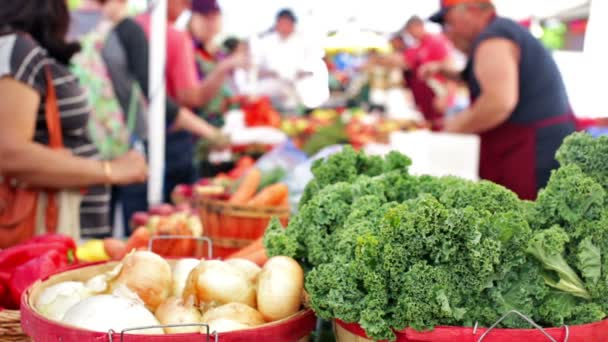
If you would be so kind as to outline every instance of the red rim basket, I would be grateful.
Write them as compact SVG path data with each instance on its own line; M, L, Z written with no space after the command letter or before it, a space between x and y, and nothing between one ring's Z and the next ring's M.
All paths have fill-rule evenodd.
M204 235L212 241L213 245L213 255L217 258L224 258L247 246L263 236L269 223L272 218L277 217L283 225L287 225L290 214L289 207L255 207L244 205L237 205L222 201L211 199L202 196L195 198L195 207L198 212L203 225Z
M315 328L316 318L312 310L304 310L286 319L247 330L216 334L206 334L202 333L190 334L144 335L136 334L134 328L129 334L118 331L96 332L80 329L47 319L37 312L34 305L36 299L45 288L64 281L85 281L95 275L111 270L117 263L111 262L98 264L88 265L52 276L47 279L37 282L30 287L22 297L21 310L21 324L24 332L37 342L54 342L58 341L67 342L95 341L102 342L194 342L208 341L231 342L260 341L293 342L303 342L308 341L310 335ZM0 336L0 341L5 341L4 336Z

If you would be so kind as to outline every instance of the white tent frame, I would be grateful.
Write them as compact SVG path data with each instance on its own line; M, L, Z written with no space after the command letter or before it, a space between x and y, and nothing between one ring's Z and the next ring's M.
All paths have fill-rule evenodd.
M165 79L167 23L167 0L153 0L151 7L151 24L149 58L149 94L150 104L149 108L148 147L148 163L149 167L148 190L148 202L150 206L161 204L163 200L163 190L165 163L165 109L166 92Z

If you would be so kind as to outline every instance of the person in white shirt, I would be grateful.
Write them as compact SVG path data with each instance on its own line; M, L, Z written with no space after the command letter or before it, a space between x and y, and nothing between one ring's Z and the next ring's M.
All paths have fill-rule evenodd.
M299 105L309 108L319 107L329 99L329 76L327 66L323 60L324 52L321 46L311 39L307 39L303 33L296 31L297 18L291 10L285 9L278 13L274 29L259 40L252 42L251 47L258 73L258 79L252 91L259 95L266 95L270 97L275 105L284 110L291 110Z

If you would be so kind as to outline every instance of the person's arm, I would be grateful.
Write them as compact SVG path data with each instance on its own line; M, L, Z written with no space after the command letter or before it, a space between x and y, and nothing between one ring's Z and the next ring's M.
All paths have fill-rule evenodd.
M47 187L56 189L85 187L103 184L128 184L145 180L147 171L145 167L145 162L141 156L131 153L109 164L110 168L105 167L103 162L74 156L66 150L54 150L33 141L37 114L40 101L40 96L34 89L12 78L6 77L0 79L0 111L0 174L13 177L31 186L38 187Z
M399 53L391 53L393 54L381 55L375 56L370 59L370 64L380 66L392 68L397 68L405 70L409 69L409 64L403 54Z
M451 58L447 58L441 61L429 62L421 65L418 71L418 76L422 79L427 79L435 75L440 75L446 78L456 81L462 80L462 72L456 68L452 59Z
M461 133L482 133L498 126L507 120L517 105L519 98L519 71L518 67L520 51L511 41L500 38L496 38L485 41L481 44L476 52L474 70L480 85L481 91L480 95L470 108L448 120L444 124L444 130L448 132Z
M191 108L204 106L214 99L223 86L225 82L227 75L236 68L246 66L246 56L234 55L219 63L213 71L205 76L205 77L196 87L184 89L178 93L178 100L184 105Z

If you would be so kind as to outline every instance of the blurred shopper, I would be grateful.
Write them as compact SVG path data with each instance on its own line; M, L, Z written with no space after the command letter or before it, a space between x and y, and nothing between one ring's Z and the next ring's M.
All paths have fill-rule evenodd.
M186 102L196 108L199 115L214 125L220 127L224 125L223 115L228 108L227 104L232 94L228 82L236 69L248 67L249 57L247 49L239 48L238 43L230 55L221 52L221 48L214 45L214 41L221 31L222 19L221 10L216 0L192 0L191 10L192 14L188 27L190 33L193 39L197 72L200 82L200 88L205 95L201 97L194 91Z
M469 62L463 74L474 102L470 108L444 121L443 128L446 132L479 134L481 138L480 177L505 186L518 194L522 199L535 199L538 190L546 185L552 169L557 168L558 164L554 157L564 138L575 130L575 122L564 83L558 68L550 53L530 32L514 21L498 16L494 6L490 0L442 0L440 11L430 19L443 25L446 35L468 54ZM422 71L423 77L438 71L455 76L461 74L450 69L448 65L439 63L425 67Z
M439 120L443 118L444 113L438 110L434 104L437 93L441 95L445 93L449 90L442 77L436 77L432 80L421 79L418 75L418 70L424 65L428 63L435 62L450 63L451 59L451 46L448 40L442 35L434 35L428 32L425 28L425 23L420 17L414 16L408 20L404 28L404 32L415 41L415 45L407 46L404 52L376 58L372 59L370 63L376 63L381 65L401 67L404 71L404 77L408 86L411 90L417 107L427 121L431 122Z
M283 9L277 15L273 30L261 38L252 48L254 56L254 62L259 69L259 82L256 89L259 94L271 96L276 104L285 109L292 109L299 105L310 108L318 107L329 99L329 77L327 67L323 60L324 54L322 47L315 42L296 30L297 18L291 9Z
M133 137L147 141L147 109L149 58L149 50L146 36L142 28L132 19L127 16L128 0L94 0L101 15L96 25L86 32L79 32L83 50L75 59L74 71L84 85L90 89L89 97L94 107L94 116L89 125L93 137L99 148L106 157L121 153L122 147L111 139L122 138L122 145L128 144ZM180 108L171 98L167 96L166 107L168 132L187 131L202 138L212 138L219 135L218 131L184 107ZM147 210L147 184L138 184L114 189L113 194L113 202L121 201L124 217L124 222L128 222L133 212ZM108 134L98 134L108 128L114 130ZM95 13L94 6L89 6L89 13ZM171 177L164 181L170 185ZM167 162L175 156L168 155Z
M98 1L94 0L82 0L81 4L76 9L71 11L70 15L71 19L67 39L69 41L76 41L83 35L90 32L97 27L98 23L102 20L103 15L101 11L101 7Z
M101 161L97 149L90 140L86 129L91 109L85 92L67 66L80 45L66 42L66 36L70 20L66 2L62 0L21 0L5 2L0 8L0 99L0 174L14 178L21 183L36 188L48 188L56 190L88 188L80 207L80 222L81 234L86 237L103 237L111 234L109 211L109 185L123 185L145 181L148 169L142 155L132 151L112 161ZM46 116L55 105L58 110L65 150L54 150L48 147L49 141ZM49 91L54 91L57 101L53 104L52 95Z

